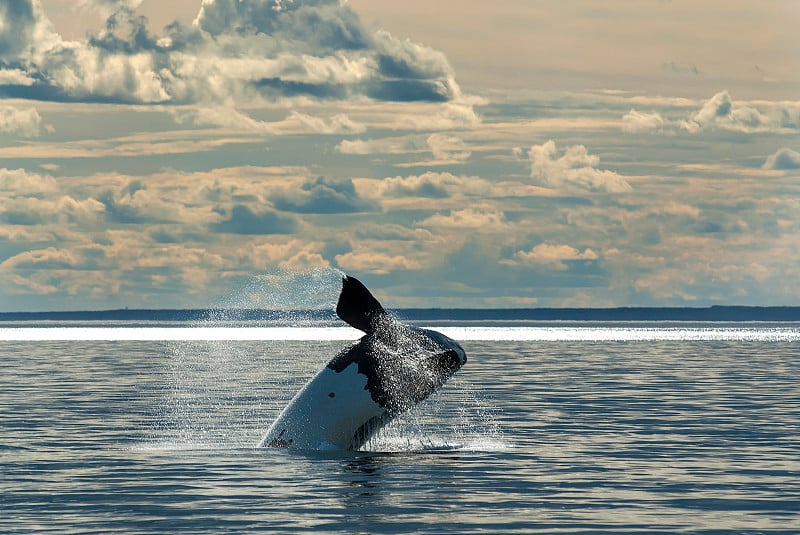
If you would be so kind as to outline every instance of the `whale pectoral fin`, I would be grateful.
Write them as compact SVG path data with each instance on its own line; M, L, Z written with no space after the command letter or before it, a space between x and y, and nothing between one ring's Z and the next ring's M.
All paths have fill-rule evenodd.
M351 276L343 276L343 285L336 308L337 315L344 321L353 327L369 334L375 330L387 314L383 307L360 281Z

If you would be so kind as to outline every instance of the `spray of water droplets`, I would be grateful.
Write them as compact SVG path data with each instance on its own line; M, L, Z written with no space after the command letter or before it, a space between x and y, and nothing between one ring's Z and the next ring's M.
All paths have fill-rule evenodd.
M251 448L259 442L264 431L299 388L348 343L339 341L267 341L176 341L171 344L166 374L169 382L168 394L159 409L157 429L153 430L152 441L167 448L182 449L208 448L217 449ZM254 277L237 292L227 297L202 320L191 323L194 328L212 328L224 326L268 327L281 326L314 328L341 324L333 311L341 286L341 273L334 270L320 270L303 273L270 273ZM368 451L420 451L446 449L495 449L503 444L502 435L494 419L495 410L467 382L453 378L447 387L396 420L367 443L362 449Z

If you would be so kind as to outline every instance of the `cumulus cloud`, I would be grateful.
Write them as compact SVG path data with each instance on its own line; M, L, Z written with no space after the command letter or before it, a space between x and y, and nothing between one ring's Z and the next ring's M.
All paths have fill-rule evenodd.
M24 137L35 137L40 135L42 127L42 119L35 108L19 109L12 106L0 106L0 132L6 132Z
M448 186L460 183L457 176L447 173L437 173L429 172L421 175L414 175L406 177L391 177L381 180L372 191L378 198L408 197L448 198Z
M210 224L210 228L213 232L247 235L290 234L296 230L297 226L294 219L279 214L273 210L268 209L260 212L255 212L245 205L237 204L228 211L222 211L225 217L221 222Z
M471 129L481 124L481 117L474 111L473 104L484 102L478 99L473 102L462 99L455 102L448 102L433 109L429 109L427 113L418 113L402 115L395 121L394 127L399 129L420 130L438 130Z
M457 164L465 162L471 155L471 151L463 139L451 134L434 133L429 135L414 135L365 140L359 139L341 141L336 147L337 152L344 154L356 154L360 155L377 154L405 154L430 152L432 160L423 162L415 162L399 164L399 166L436 165Z
M328 268L331 264L320 254L324 244L313 242L306 242L294 239L284 243L270 243L256 244L250 243L239 250L237 264L241 266L246 266L258 269L277 266L280 270L293 271L305 271L313 269Z
M52 176L33 173L29 172L24 169L12 169L0 168L0 191L5 193L4 197L8 198L12 196L21 195L33 196L43 193L53 192L58 190L58 186L56 181Z
M0 86L10 85L11 86L30 86L37 82L24 71L20 69L0 69Z
M624 177L613 171L598 169L599 157L589 154L585 146L579 145L568 147L561 155L552 139L543 144L532 146L526 155L531 167L530 176L538 184L542 186L555 189L570 188L590 191L614 193L628 192L633 190ZM524 155L524 150L515 148L515 154L520 157Z
M791 170L800 169L800 152L787 148L781 148L773 154L769 156L763 165L763 169L774 170Z
M295 189L285 189L272 194L270 199L275 207L280 210L299 213L327 214L365 212L373 211L378 209L377 205L360 197L357 192L351 179L340 180L322 176L308 180Z
M134 179L124 184L116 191L108 189L96 193L96 199L104 205L107 221L112 223L129 224L144 224L172 222L181 222L191 224L200 224L206 222L203 213L187 208L187 199L176 199L174 193L165 195L165 189L156 187L152 189L140 180Z
M46 269L69 268L78 265L78 260L72 251L49 247L41 250L27 251L14 256L4 261L0 266L0 268L7 269L15 268L18 269L22 268Z
M280 126L283 131L290 129L296 131L302 131L323 134L359 134L366 131L366 126L351 119L345 114L337 114L327 119L320 117L313 116L295 111L292 111L290 115Z
M387 177L379 180L371 179L364 179L360 181L359 188L364 196L384 201L408 199L410 203L419 205L419 198L438 199L462 199L466 197L477 197L484 199L500 196L514 195L520 192L507 189L503 183L496 184L476 176L455 175L447 172L434 172L430 171L419 175Z
M417 259L406 255L394 255L389 253L377 252L370 250L358 250L335 256L335 260L338 266L347 271L383 275L398 271L410 271L422 269L426 266Z
M25 0L5 1L0 4L0 49L0 57L15 59L21 55L30 53L32 47L39 43L48 44L53 38L52 28L43 13L38 1Z
M663 131L668 122L658 113L641 113L632 108L630 112L623 116L623 131L631 133L646 132L646 131L657 132Z
M39 198L35 196L6 199L0 202L0 220L13 225L23 225L32 226L50 224L71 224L75 223L84 224L100 221L105 214L105 206L94 198L82 199L77 199L70 195L61 195L50 198Z
M485 230L492 230L504 227L506 226L505 216L502 211L481 209L466 208L461 210L451 210L448 215L440 214L436 214L420 222L419 225L426 227L436 227L466 229Z
M462 95L444 54L382 31L370 33L346 3L335 0L204 0L193 24L172 23L162 36L151 35L145 18L135 13L140 0L86 0L83 8L96 10L108 17L103 31L83 41L66 41L54 32L37 0L22 0L0 4L0 70L12 84L0 85L0 95L55 100L140 103L191 103L243 101L289 97L336 98L365 97L382 101L450 102Z
M564 270L568 269L568 262L583 261L594 261L600 257L590 248L586 248L582 251L568 245L560 244L542 243L534 247L529 251L522 250L517 252L512 260L503 260L499 263L514 266L544 266L558 270Z
M52 176L32 173L22 169L10 169L0 168L0 221L10 225L31 226L50 224L88 223L98 221L103 215L105 210L103 204L92 198L82 199L61 192L57 182Z
M687 118L667 119L657 112L646 113L632 109L623 118L623 131L635 133L648 131L652 132L673 133L680 131L696 134L705 131L721 130L746 133L781 132L790 132L800 129L800 106L774 106L764 109L736 103L727 91L720 91L710 98L696 111Z
M199 107L186 109L182 108L170 111L178 124L189 122L197 126L217 126L230 129L269 134L274 134L276 130L275 126L269 122L256 120L232 107Z
M427 139L427 143L435 160L444 163L460 163L470 158L471 152L467 147L463 140L455 136L436 133L431 135Z
M681 123L681 127L692 133L711 128L716 128L746 132L768 127L769 119L758 110L747 106L735 106L728 92L723 91L716 94L710 99L696 112L688 120Z
M336 147L336 151L344 154L359 155L382 154L403 154L419 152L426 150L426 146L424 140L417 136L406 136L402 137L394 137L374 139L366 139L342 140Z

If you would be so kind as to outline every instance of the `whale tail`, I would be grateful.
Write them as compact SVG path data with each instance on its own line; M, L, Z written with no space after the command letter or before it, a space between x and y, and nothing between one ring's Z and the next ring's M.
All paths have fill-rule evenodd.
M343 285L336 308L336 314L344 321L353 327L368 334L373 332L388 318L388 314L382 306L364 285L356 278L345 275L343 279Z

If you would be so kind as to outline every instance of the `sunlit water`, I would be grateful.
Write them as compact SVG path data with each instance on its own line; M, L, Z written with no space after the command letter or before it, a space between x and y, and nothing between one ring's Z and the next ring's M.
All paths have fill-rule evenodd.
M358 333L345 329L281 329L118 324L90 329L69 324L49 324L42 330L19 324L0 326L0 533L111 533L299 533L800 533L800 330L794 324L686 325L445 325L441 330L462 341L470 360L440 392L374 439L363 453L300 452L254 448L271 421L301 384Z

